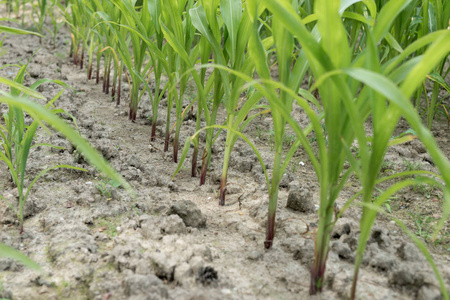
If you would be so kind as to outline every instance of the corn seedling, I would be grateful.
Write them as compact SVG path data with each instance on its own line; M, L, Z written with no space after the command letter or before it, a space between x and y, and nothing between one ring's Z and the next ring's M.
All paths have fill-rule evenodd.
M118 51L125 65L130 72L132 82L130 98L130 120L136 121L137 106L140 98L139 88L142 83L148 91L151 98L151 102L153 102L152 94L145 78L150 71L154 60L150 60L144 63L147 51L153 52L153 55L158 58L167 73L169 69L165 57L161 51L157 47L152 39L155 29L153 25L150 21L151 17L148 9L142 9L140 13L136 11L131 1L113 1L115 5L119 8L122 13L120 24L110 21L111 24L120 27L125 28L128 32L133 52L129 53L128 43L124 36L118 34ZM169 81L169 85L173 84L172 76L168 72ZM143 7L148 7L148 2L144 1Z
M26 161L33 138L40 121L45 121L55 129L60 132L81 152L85 159L106 176L121 184L124 188L131 192L132 188L106 161L98 152L73 129L58 117L54 114L60 110L49 111L48 109L22 97L15 97L3 94L0 98L0 102L5 103L17 110L27 111L35 120L26 131L20 153L22 159L19 168L19 172L16 172L13 164L9 158L2 152L0 152L1 160L7 164L9 169L12 174L14 182L17 184L19 191L19 209L17 212L21 222L21 231L23 231L23 205L32 187L40 177L50 170L57 168L67 168L81 170L83 169L67 165L61 165L50 168L40 172L28 185L26 190L24 185ZM45 99L43 96L33 90L28 89L13 82L8 82L2 78L2 83L6 83L23 92L30 96L40 99ZM2 200L7 200L2 197Z
M193 26L199 31L202 36L200 40L200 60L202 64L209 62L211 52L214 52L214 64L225 64L225 61L221 61L221 47L215 49L212 45L221 45L222 36L220 32L220 28L216 13L219 6L219 0L209 1L202 1L198 2L199 5L189 11L192 21ZM213 86L213 96L212 107L210 108L203 103L202 108L208 127L216 123L217 112L225 92L226 93L230 92L223 87L223 80L227 80L222 76L226 76L225 72L214 69L214 71L210 79ZM200 185L205 184L207 172L211 157L211 148L213 144L214 132L214 128L209 128L206 132L206 141L205 148L202 155L202 164L200 174ZM202 112L199 106L196 128L198 130L200 126L200 119ZM200 77L205 88L205 72L202 71ZM198 145L198 138L194 140L194 145ZM194 161L193 159L192 172L194 175ZM194 147L195 160L197 154Z
M110 24L105 23L103 17L107 18L120 19L120 10L111 3L109 2L102 3L99 1L89 1L85 3L84 15L85 14L92 16L92 23L96 25L87 32L86 40L89 40L88 47L88 61L87 76L89 81L92 77L93 69L93 59L95 54L96 56L97 65L96 80L97 85L100 81L100 66L101 58L104 57L104 70L102 91L109 95L111 66L114 62L114 71L111 95L113 100L115 99L117 104L120 104L121 88L121 79L123 68L123 63L119 62L118 55L115 50L117 45L116 37L117 33L125 36L126 32L116 31L112 29ZM107 10L110 15L101 16L102 10Z
M52 27L51 28L45 27L46 30L51 34L53 46L53 49L55 49L57 45L56 44L56 38L59 31L64 24L64 22L59 22L59 19L57 14L61 8L62 11L62 8L58 1L59 0L52 0L51 7L48 9L51 20Z
M165 92L166 88L161 89L161 77L163 73L163 68L162 64L159 59L150 52L150 56L153 62L153 71L155 79L155 88L154 97L150 100L152 100L152 126L151 133L150 142L154 141L156 134L156 124L158 116L158 110L159 104ZM151 22L153 23L155 30L155 35L156 46L158 50L162 53L163 49L164 38L160 23L160 19L162 14L162 4L161 0L149 0L148 5L149 10L151 17ZM165 86L168 88L168 85Z
M23 209L28 196L33 186L39 178L51 170L58 168L67 168L85 171L84 169L66 165L60 165L48 168L39 173L26 187L25 180L26 167L30 150L33 146L32 143L35 137L35 133L39 125L39 121L35 120L28 126L25 125L24 114L23 110L14 106L10 106L8 113L4 115L5 126L0 126L0 133L2 140L2 146L5 152L0 152L0 159L7 165L10 172L13 185L18 188L19 198L19 208L15 209L12 203L7 202L10 207L15 213L19 219L20 233L23 233L23 222L24 220ZM37 81L29 90L22 86L27 65L23 65L20 69L15 79L14 83L2 77L0 81L10 86L12 97L19 97L22 93L43 99L43 96L33 91L40 85L50 81L45 79ZM50 101L45 105L48 110L52 105L62 94L64 90L62 90ZM59 113L64 113L64 110L56 109L50 112L54 114ZM66 85L58 81L52 81L54 82L67 87ZM2 200L7 201L4 197L0 196ZM45 144L45 146L56 147L54 146Z
M194 69L194 65L197 59L195 55L197 47L193 51L193 55L189 55L188 51L176 38L173 32L170 31L164 23L161 23L161 29L167 41L184 63L188 69L185 74L182 74L183 77L191 73L197 86L198 96L196 100L198 104L196 125L197 131L200 129L200 122L203 109L205 106L205 118L208 125L210 122L210 114L209 116L206 100L206 92L204 84L205 76L204 68L200 68L200 74ZM193 142L195 147L192 162L192 176L196 177L196 167L198 148L198 136L195 136ZM177 172L179 171L187 154L188 147L190 143L190 139L189 138L185 145L181 158ZM196 47L203 45L200 42Z
M89 30L92 26L91 20L92 16L85 13L85 3L81 0L70 0L68 5L65 7L61 6L64 10L61 11L63 17L65 22L70 26L71 32L72 43L71 44L70 57L73 57L73 61L74 65L78 66L79 64L81 70L83 68L84 56L84 52L86 48L87 42L86 36Z
M32 145L38 127L43 120L67 137L70 142L81 152L88 161L115 182L119 183L129 191L132 190L130 186L119 174L114 171L98 152L91 147L77 132L55 115L58 113L65 113L60 109L50 109L55 101L61 96L64 90L60 91L56 96L43 107L25 98L32 97L37 99L46 100L43 95L34 90L41 85L48 82L53 82L65 87L69 87L60 81L54 80L42 79L36 82L29 88L22 85L27 65L23 65L20 69L14 81L0 77L0 83L7 85L11 90L9 94L5 92L1 91L0 102L5 103L9 106L9 112L3 116L5 121L5 126L0 126L1 144L4 152L0 152L0 160L6 164L10 172L13 184L18 188L19 196L19 201L17 209L2 196L0 194L0 199L8 203L19 219L20 233L23 233L23 224L24 218L23 211L25 202L32 188L38 179L51 170L58 168L66 168L84 171L84 169L68 165L60 165L48 168L42 171L25 186L25 179L26 167L29 154L31 148L37 145L48 146L54 147L55 146L40 144ZM29 32L1 26L0 30L4 32L15 34L28 34ZM29 126L25 126L24 113L26 111L35 119Z
M171 0L170 1L166 1L160 21L164 20L164 24L166 32L170 31L174 37L183 47L188 56L191 52L195 28L192 26L190 14L184 14L185 9L188 11L192 8L194 1L192 0L177 1ZM169 92L167 118L170 114L172 94L174 96L176 108L176 118L175 133L173 145L173 159L176 164L178 161L179 138L181 126L184 117L183 110L183 101L185 92L189 77L187 76L183 76L179 79L180 85L178 94L174 89L170 89ZM167 51L170 72L174 74L178 72L179 76L187 72L187 64L180 56L177 50L170 46ZM166 151L166 146L168 141L169 127L170 123L168 118L167 120L166 125L166 141L164 150Z
M351 171L355 171L363 186L363 215L361 219L361 232L355 264L355 275L350 297L355 298L357 278L367 240L378 210L373 210L370 204L378 173L392 133L401 115L405 117L424 143L438 166L446 183L450 179L450 174L446 173L449 163L438 149L433 138L423 126L418 115L408 100L426 75L448 51L448 47L436 52L439 47L443 47L449 34L445 32L440 32L427 39L419 40L411 45L401 54L390 60L389 66L380 66L375 45L384 38L394 19L402 10L406 1L388 2L377 15L376 10L368 8L376 22L364 22L364 30L367 37L364 51L352 61L351 50L342 18L342 14L350 4L345 2L339 7L339 2L315 1L314 5L317 22L317 29L320 34L320 42L309 32L298 14L287 1L273 1L267 0L262 1L274 15L279 17L280 22L291 34L297 38L308 60L315 78L324 109L324 116L328 137L327 146L318 138L319 155L317 159L309 149L310 145L295 122L290 121L309 156L318 176L320 187L319 225L316 237L315 260L312 268L310 294L322 291L335 201ZM400 60L408 57L414 47L420 48L434 41L421 60L413 60L409 66L413 65L413 72L406 73L404 68L394 74L390 74ZM371 150L367 147L367 138L362 124L371 114L374 133ZM350 154L349 147L355 137L358 141L360 156L358 161ZM402 186L412 184L406 181L395 184L383 194L382 200ZM313 123L315 134L321 134L314 115L308 115ZM346 155L350 160L352 167L342 173ZM289 112L284 109L278 110L289 119ZM256 42L259 36L255 35Z
M283 161L282 154L286 124L292 109L295 93L290 93L285 89L280 89L279 94L272 89L266 91L268 100L271 108L274 128L274 162L271 182L269 188L269 206L267 230L265 245L266 248L271 248L275 234L275 223L279 184L284 171L287 167L291 158L300 144L299 142L294 143ZM294 51L294 36L282 24L279 20L280 16L274 15L273 25L272 30L274 34L273 38L273 42L277 52L277 59L279 70L280 86L299 92L316 106L320 106L311 94L303 90L299 90L302 78L304 77L308 67L308 63L303 52L299 54L293 67L294 59L292 54ZM249 50L251 58L255 61L256 67L259 77L265 80L271 80L270 70L268 64L268 53L263 44L271 46L271 41L268 37L265 42L262 41L259 34L257 17L261 14L265 7L250 1L247 5L253 9L249 13L253 21L253 33L250 39ZM321 129L318 134L322 145L324 140ZM309 111L308 116L313 112ZM294 5L293 10L297 9Z
M26 166L29 154L34 138L35 133L39 125L39 121L35 120L31 125L25 127L23 113L22 109L10 105L10 110L9 114L5 114L4 118L6 126L1 128L2 145L6 153L0 153L0 159L8 166L14 186L18 187L19 197L19 208L15 209L12 203L9 203L2 195L0 198L6 202L15 213L19 219L20 233L23 233L23 222L24 220L23 209L28 196L33 186L39 178L51 170L58 168L67 168L85 171L84 169L66 165L60 165L48 168L39 173L26 187L25 180ZM11 96L18 96L18 91L27 91L23 89L12 88ZM56 97L46 105L47 110L51 106L53 102L57 100L62 93L61 91ZM24 66L16 79L19 82L23 77L25 67ZM61 112L59 109L51 113Z
M34 24L37 29L38 33L42 34L44 30L45 23L47 16L48 9L48 5L47 0L37 0L37 2L35 3L31 3L33 4L32 15ZM40 43L42 43L42 39L40 37Z
M220 43L215 37L208 21L207 14L201 5L190 11L194 25L210 44L214 54L215 60L219 66L226 66L229 64L232 70L238 71L249 76L253 73L254 65L251 60L245 58L245 52L250 31L250 24L247 14L243 14L241 1L220 1L220 7L226 30L226 35L225 46L222 50ZM225 96L224 100L225 107L227 114L226 126L235 130L227 130L227 134L225 151L222 172L221 185L219 193L219 204L223 206L225 202L226 186L229 160L232 149L238 137L234 132L241 131L253 118L243 122L249 112L260 98L260 94L250 97L248 101L240 111L238 107L241 93L244 87L245 81L238 77L231 74L231 76L224 69L219 69L215 76L219 75L222 83ZM207 132L207 143L205 159L202 166L202 178L209 162L210 145L213 132L210 128ZM215 88L216 97L215 101L216 107L213 106L213 118L215 123L215 116L217 112L218 100L221 96L220 87L216 83Z
M19 18L20 4L20 0L6 0L4 2L6 6L6 10L9 14L9 18L11 17L11 13L15 13L17 19Z

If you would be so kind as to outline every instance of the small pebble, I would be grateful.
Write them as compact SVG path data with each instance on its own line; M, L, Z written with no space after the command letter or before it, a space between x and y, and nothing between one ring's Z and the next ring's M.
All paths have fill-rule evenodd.
M256 260L260 259L262 255L261 252L257 251L253 251L248 255L248 259L251 260Z
M231 294L231 290L229 289L222 289L221 292L222 294L229 295Z

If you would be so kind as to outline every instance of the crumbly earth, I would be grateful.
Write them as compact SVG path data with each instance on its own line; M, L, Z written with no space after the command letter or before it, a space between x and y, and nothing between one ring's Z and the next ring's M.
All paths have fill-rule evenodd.
M39 38L31 36L10 36L5 40L0 58L1 65L24 63L31 58L25 82L28 86L40 78L60 79L75 89L67 89L55 104L75 118L80 133L91 142L134 187L137 196L133 197L110 183L84 161L65 138L54 131L40 128L36 143L48 143L66 148L57 149L41 146L32 149L27 168L28 183L44 168L59 164L67 164L87 168L89 172L61 169L48 173L33 187L25 209L25 231L20 236L16 218L6 204L0 203L0 242L19 249L43 267L44 274L25 268L12 260L0 258L0 297L12 299L308 299L310 266L313 260L315 228L317 224L318 184L311 165L302 149L298 150L282 180L279 196L276 238L272 249L266 251L263 246L268 199L264 175L256 157L243 141L238 142L232 155L226 207L219 207L217 198L224 147L224 136L220 136L213 150L212 164L206 185L199 186L199 178L190 178L190 152L181 172L171 181L178 164L172 163L172 154L163 152L164 121L157 122L158 139L150 144L150 104L144 95L136 124L128 121L129 87L124 77L122 102L118 107L94 80L87 81L86 71L76 68L69 57L69 35L63 31L58 36L56 49L46 38L39 47ZM379 218L374 227L359 277L357 299L441 299L437 281L431 268L419 250L388 215ZM332 233L323 294L311 299L345 299L349 295L353 272L353 262L359 234L360 207L349 208L338 221ZM393 215L402 219L413 232L428 242L434 223L441 215L442 196L438 190L425 188L405 190L389 201ZM420 168L436 171L421 142L415 140L389 149L383 172ZM259 149L270 172L272 156L271 121L269 114L255 120L245 131ZM450 289L449 225L448 221L437 242L429 244L434 260L446 283ZM17 189L11 188L7 167L3 163L0 167L0 191L6 199L17 202ZM438 119L433 132L442 149L449 155L447 122ZM353 178L337 200L340 207L360 188ZM49 82L38 89L50 100L62 89L59 85ZM182 123L181 143L195 131L195 120L187 119ZM17 71L14 66L0 69L0 76L12 78ZM306 119L297 107L293 112L302 125ZM165 120L166 107L163 99L158 120ZM408 129L407 123L400 123L398 134ZM286 145L294 139L287 132ZM70 117L61 115L69 122L75 124ZM8 107L1 105L2 114ZM221 111L219 121L225 117Z

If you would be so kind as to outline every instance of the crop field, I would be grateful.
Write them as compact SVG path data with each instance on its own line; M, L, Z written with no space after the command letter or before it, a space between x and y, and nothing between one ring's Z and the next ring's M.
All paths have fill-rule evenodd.
M4 0L0 5L0 299L205 299L450 299L450 1L440 0Z

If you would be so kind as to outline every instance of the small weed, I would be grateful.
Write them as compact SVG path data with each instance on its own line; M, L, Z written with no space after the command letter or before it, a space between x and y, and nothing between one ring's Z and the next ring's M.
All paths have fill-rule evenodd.
M306 164L302 161L293 161L292 163L291 161L292 168L291 166L291 170L294 174L296 172L299 167L299 166L303 166Z
M56 286L57 293L59 297L63 297L64 295L64 290L68 287L70 286L70 282L65 280L64 279L61 283Z
M110 198L112 197L112 192L113 188L116 188L120 186L120 185L117 181L111 180L108 181L106 178L102 177L100 177L99 181L95 184L96 188L97 188L101 195L109 199Z
M259 125L256 125L257 137L259 140L262 140L263 136L262 135L262 131Z
M395 167L394 163L386 160L383 160L380 170L382 173L386 173L393 172Z
M290 147L294 142L296 140L296 136L293 134L285 134L283 137L283 145L287 147Z
M417 229L415 233L420 237L424 238L426 240L430 239L433 230L432 225L437 219L434 218L430 216L419 213L415 214L411 214L414 220Z
M67 55L60 52L56 52L55 55L56 56L61 60L65 60L67 56Z
M414 221L416 228L416 235L422 238L427 242L432 242L434 246L440 245L444 246L449 243L450 232L446 231L446 232L441 231L437 238L433 242L432 238L435 226L440 219L429 215L419 213L415 214L412 213L410 214ZM446 247L445 250L450 251L450 248Z
M421 194L427 198L428 199L430 199L434 191L435 188L436 187L425 184L419 184L413 186L413 191Z
M385 207L388 213L392 214L391 201L393 200L397 200L400 198L397 196L390 196L392 197L388 198L384 204ZM376 188L376 189L380 195L384 193L384 191L378 188ZM374 201L378 196L378 195L372 198L374 198Z
M420 162L412 162L405 159L403 159L404 167L405 171L416 171L422 169L422 166Z
M122 217L118 216L117 217L105 218L101 218L97 219L94 223L94 227L100 232L101 232L105 233L108 237L112 239L116 237L118 233L118 227L120 223Z

